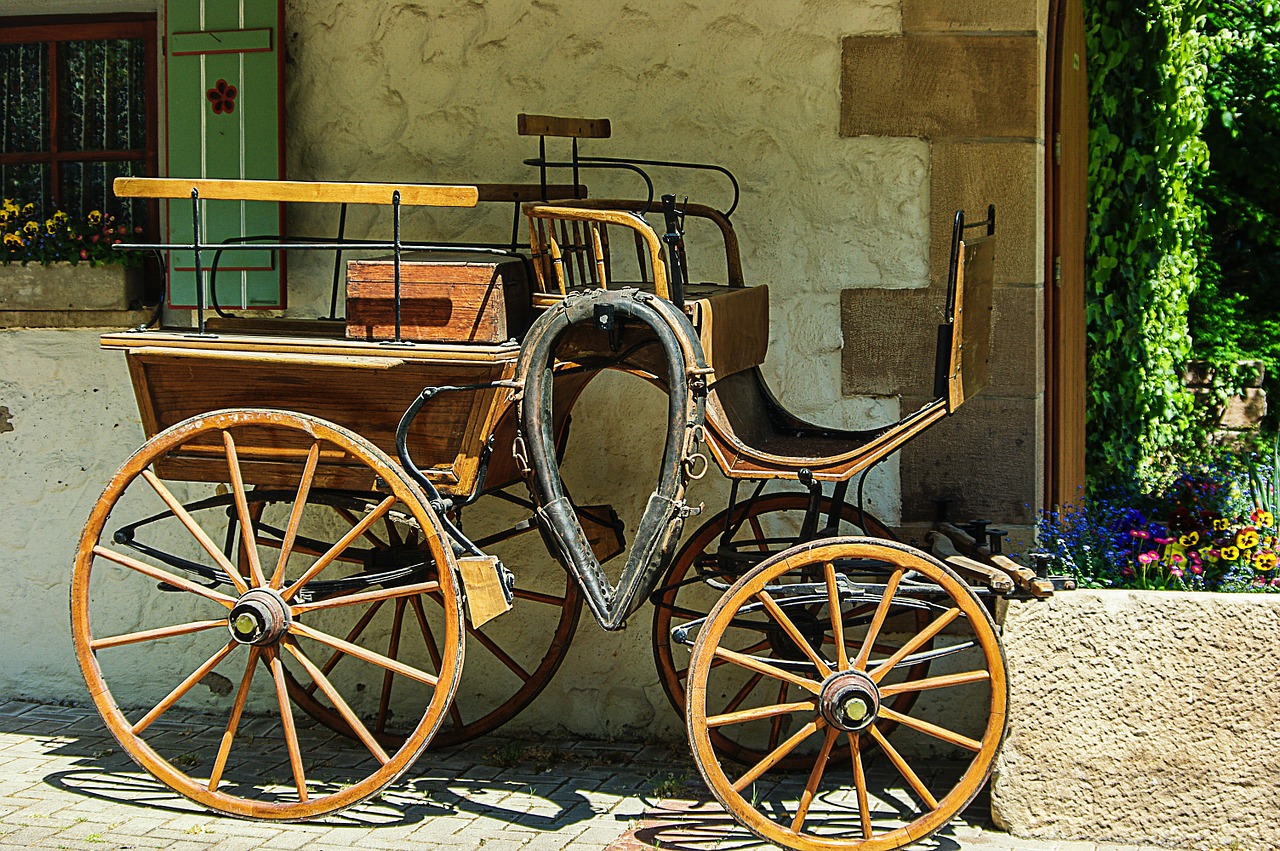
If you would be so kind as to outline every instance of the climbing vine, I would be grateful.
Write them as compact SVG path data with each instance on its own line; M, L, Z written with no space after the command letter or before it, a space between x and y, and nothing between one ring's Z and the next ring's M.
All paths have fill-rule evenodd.
M1085 6L1090 79L1089 228L1087 238L1086 316L1088 343L1087 459L1095 480L1120 479L1139 485L1154 480L1195 431L1190 393L1183 387L1182 371L1192 352L1188 326L1188 298L1196 286L1202 213L1193 190L1208 161L1207 148L1200 136L1205 117L1202 0L1093 0Z

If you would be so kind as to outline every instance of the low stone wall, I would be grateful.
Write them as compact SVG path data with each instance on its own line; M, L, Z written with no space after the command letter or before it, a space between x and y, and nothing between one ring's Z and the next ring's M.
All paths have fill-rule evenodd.
M1104 840L1204 849L1276 849L1280 840L1280 596L1101 591L1062 593L1047 603L1012 603L1003 623L1011 686L1010 731L990 789L996 823L1018 836Z

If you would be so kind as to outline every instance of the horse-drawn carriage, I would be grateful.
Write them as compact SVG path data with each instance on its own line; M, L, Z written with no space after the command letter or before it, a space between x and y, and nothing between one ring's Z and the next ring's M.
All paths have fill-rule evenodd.
M401 775L433 744L455 744L496 728L537 697L563 660L584 602L604 629L620 629L650 599L659 681L686 720L693 756L710 790L736 819L764 839L792 848L899 848L943 826L971 800L989 774L1005 730L1006 670L988 604L995 594L1040 588L978 538L950 565L901 542L848 493L852 480L958 407L986 383L995 210L975 224L957 216L936 358L936 398L896 422L857 432L821 427L791 416L770 393L759 371L768 347L768 289L746 286L728 214L668 197L638 201L587 200L580 188L577 137L608 135L607 123L521 116L523 134L574 138L573 158L558 164L541 154L542 182L525 187L304 183L127 178L116 182L117 195L190 201L197 235L202 201L221 198L379 205L393 220L390 241L266 238L234 243L151 246L192 251L198 282L213 256L241 249L390 251L389 258L350 261L347 322L207 317L202 283L196 327L106 334L102 346L125 352L148 439L113 478L88 519L75 564L71 614L77 654L97 708L128 754L160 780L196 802L231 815L286 821L318 817L370 798ZM560 475L571 409L594 377L611 368L642 377L667 393L667 427L657 481L634 528L625 530L610 506L576 504ZM401 210L414 206L472 206L482 199L515 201L528 227L528 245L467 247L401 240ZM541 588L485 551L499 540L537 528L565 576ZM710 456L730 481L729 503L680 544L682 528L697 511L684 500L687 482L705 472ZM700 220L719 236L721 281L691 280L684 221ZM889 739L896 728L963 758L956 776L939 781ZM524 514L510 528L480 538L463 531L462 510L479 499L503 500ZM923 692L968 706L969 730L914 709ZM870 789L864 763L884 758L902 782L901 794ZM562 202L545 178L559 164L574 169ZM595 164L636 170L671 163L595 159ZM500 615L514 604L531 615L510 631ZM359 752L325 746L337 735L359 741ZM630 541L622 567L603 568ZM987 582L973 588L955 568Z

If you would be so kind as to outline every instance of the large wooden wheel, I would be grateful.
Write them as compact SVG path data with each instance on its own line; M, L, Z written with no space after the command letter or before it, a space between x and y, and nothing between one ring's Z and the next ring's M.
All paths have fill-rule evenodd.
M734 584L712 610L694 645L688 682L687 727L696 762L712 793L738 821L763 839L788 848L874 851L897 848L922 839L943 826L972 800L989 775L1004 734L1007 693L1005 662L991 617L970 589L943 564L905 545L864 538L837 538L795 547L755 567ZM779 716L793 721L787 739L744 771L723 763L711 740L711 730L771 724ZM843 628L837 610L870 602L875 606L873 620L856 650L839 641L829 646L816 641L805 615L817 599L818 616L834 634ZM790 638L796 651L789 659L770 658L734 645L731 634L743 622L767 622ZM792 687L792 696L769 705L729 711L708 708L756 676ZM953 780L942 781L922 771L911 753L917 748L960 755ZM894 674L922 654L947 661L948 673L894 683ZM883 717L896 722L918 739L911 747L891 744L875 723ZM778 775L777 761L798 751L808 754L808 775ZM890 698L905 691L931 692L910 714L890 709ZM961 729L959 706L980 709L969 729ZM922 607L931 615L921 630L913 614ZM878 756L889 769L878 774L867 769ZM925 704L948 708L930 715ZM921 650L934 638L933 650Z
M685 684L688 671L688 648L672 641L672 630L691 623L689 644L700 620L705 618L722 593L706 580L730 585L754 566L798 541L809 497L804 492L786 491L765 494L734 506L713 516L693 533L679 551L655 596L652 639L655 663L661 683L676 712L685 715ZM709 732L718 754L751 765L776 748L785 735L788 720L778 715L766 730L759 726L718 728ZM728 695L716 713L787 701L795 688L760 676L745 679L742 690ZM837 528L826 535L863 535L894 541L894 533L873 515L842 502ZM792 646L766 624L741 623L742 650L768 658L791 653ZM842 613L842 633L848 645L860 640L872 618L874 605L847 606ZM804 770L812 764L802 753L781 758L775 767L779 770ZM906 690L894 696L890 706L897 712L909 712L918 693ZM896 675L915 680L927 676L928 660L907 667ZM876 724L886 736L897 724L883 717ZM824 497L820 502L823 524L827 521L832 501ZM831 630L824 630L819 639L826 645L836 640ZM817 606L811 605L801 617L812 623ZM917 619L928 617L922 610Z
M463 656L461 609L451 552L419 489L384 453L352 432L314 417L278 411L237 409L193 417L153 437L123 465L91 512L77 552L71 595L72 634L90 694L110 730L134 760L176 791L207 807L237 816L279 820L309 819L358 803L386 787L413 763L443 722L458 682ZM437 592L444 603L434 633L437 654L389 652L380 637L340 631L348 621ZM328 481L359 482L378 499L348 502L356 522L321 553L307 543L322 537L313 527L326 525L308 496ZM346 753L333 754L332 735L295 718L287 688L288 678L314 683L361 741ZM419 535L421 553L409 563L371 566L351 556L355 541L388 518ZM387 677L417 706L398 744L388 747L370 730ZM261 546L260 526L280 522L285 532L275 548Z
M541 577L526 571L519 572L513 598L520 616L495 619L478 628L464 622L468 648L466 670L443 725L430 742L430 748L455 746L496 729L529 705L545 688L565 658L581 612L582 596L567 572L558 570ZM425 651L435 662L439 657L437 622L449 604L442 590L399 598L372 612L352 612L342 633L350 641L373 635L391 658L411 646ZM420 560L427 545L414 528L402 529L394 517L385 517L383 523L364 532L355 559L368 563L392 565ZM401 716L414 709L403 705L395 677L387 677L379 686L379 709L369 727L383 746L399 746L406 735ZM357 735L312 679L298 680L286 669L286 680L291 696L301 709L334 731L351 738ZM329 537L334 539L355 525L364 512L353 510L350 495L339 493L324 498L336 516ZM279 548L282 529L264 524L258 526L263 545ZM335 653L321 668L326 674L345 657ZM330 544L320 541L306 541L309 550L322 553ZM378 495L363 498L373 504Z

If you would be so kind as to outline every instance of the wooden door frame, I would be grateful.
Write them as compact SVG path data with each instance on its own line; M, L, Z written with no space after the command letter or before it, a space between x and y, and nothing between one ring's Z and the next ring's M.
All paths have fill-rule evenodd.
M1044 427L1045 431L1044 508L1075 502L1084 483L1084 331L1083 230L1078 245L1066 247L1077 261L1064 264L1060 261L1064 253L1062 220L1068 215L1063 203L1088 204L1083 172L1078 176L1079 185L1064 186L1060 159L1062 130L1068 121L1087 122L1087 113L1065 117L1062 72L1066 38L1071 23L1076 23L1083 33L1083 0L1050 0L1046 33L1045 138L1045 247L1044 304L1045 362ZM1083 38L1073 56L1078 56L1080 71L1085 71ZM1083 129L1087 156L1087 124ZM1068 15L1078 16L1075 22L1069 21Z

